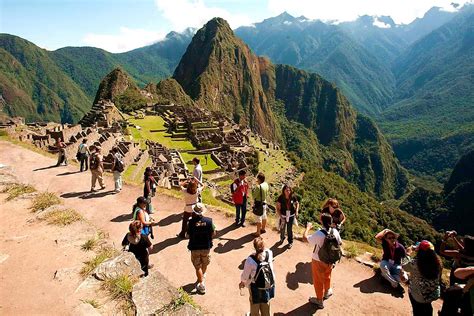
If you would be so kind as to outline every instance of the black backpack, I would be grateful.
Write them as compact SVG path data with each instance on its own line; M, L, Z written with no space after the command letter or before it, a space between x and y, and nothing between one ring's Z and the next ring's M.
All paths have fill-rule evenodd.
M90 168L91 170L95 170L98 169L100 163L98 154L95 153L91 156L90 161Z
M333 233L333 228L330 228L329 233L325 230L321 230L325 235L324 243L318 252L319 260L327 264L334 264L340 260L342 256L342 251L340 245L338 241Z
M124 164L122 160L116 157L115 158L115 163L114 170L119 172L123 172L124 170Z
M269 254L266 250L266 256L263 261L259 261L256 255L249 256L257 263L257 268L256 273L252 281L259 290L267 290L272 288L275 284L269 260Z

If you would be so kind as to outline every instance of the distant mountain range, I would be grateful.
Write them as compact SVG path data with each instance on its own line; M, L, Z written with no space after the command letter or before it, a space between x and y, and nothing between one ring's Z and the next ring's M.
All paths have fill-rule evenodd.
M433 175L445 181L456 161L473 146L474 138L472 94L473 88L473 5L467 5L461 10L450 12L435 8L430 9L424 16L407 25L398 25L388 16L362 16L355 21L339 23L310 20L304 17L292 17L287 12L248 27L240 27L234 31L256 54L268 56L272 62L291 65L318 74L335 83L356 109L370 116L378 122L394 146L395 151L403 165L416 172ZM52 51L46 51L25 40L12 35L0 34L0 106L5 114L25 116L29 120L52 120L76 123L90 107L102 78L119 65L141 87L150 82L156 82L173 74L194 34L195 30L189 29L182 33L170 32L163 41L125 53L114 54L92 47L68 47ZM236 119L247 117L246 107L242 107ZM309 96L301 95L303 101Z

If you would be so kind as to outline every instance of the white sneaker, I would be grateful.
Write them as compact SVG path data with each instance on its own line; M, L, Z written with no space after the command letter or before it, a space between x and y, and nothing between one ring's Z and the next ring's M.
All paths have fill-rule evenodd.
M204 283L198 283L196 287L197 292L201 294L205 294L206 290Z
M333 291L332 288L329 288L324 295L324 299L326 300L327 299L333 295Z

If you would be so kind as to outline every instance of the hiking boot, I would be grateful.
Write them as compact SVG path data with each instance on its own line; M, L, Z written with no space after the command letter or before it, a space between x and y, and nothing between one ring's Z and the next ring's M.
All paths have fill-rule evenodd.
M201 294L205 294L206 290L204 283L198 283L196 287L197 292Z
M324 308L323 301L321 300L319 300L315 297L310 297L309 300L310 303L314 304L317 309L322 309Z
M329 288L324 295L324 300L325 300L332 296L333 295L333 291L332 288Z

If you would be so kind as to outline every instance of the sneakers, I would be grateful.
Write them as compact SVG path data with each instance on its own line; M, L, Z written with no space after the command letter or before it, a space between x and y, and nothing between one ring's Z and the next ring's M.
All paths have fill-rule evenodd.
M243 222L239 225L242 227L246 227L245 223Z
M93 188L91 188L90 192L93 193L98 191Z
M329 288L324 295L323 299L324 297L324 301L325 300L332 296L333 295L333 291L332 288Z
M315 297L310 297L309 300L310 303L314 304L317 309L322 309L324 308L323 301L321 300L319 300Z
M288 245L288 249L291 249L293 247L293 243L289 243Z
M104 190L106 187L107 186L101 186L100 190Z
M197 292L200 294L205 294L206 290L204 283L198 283L196 287Z

